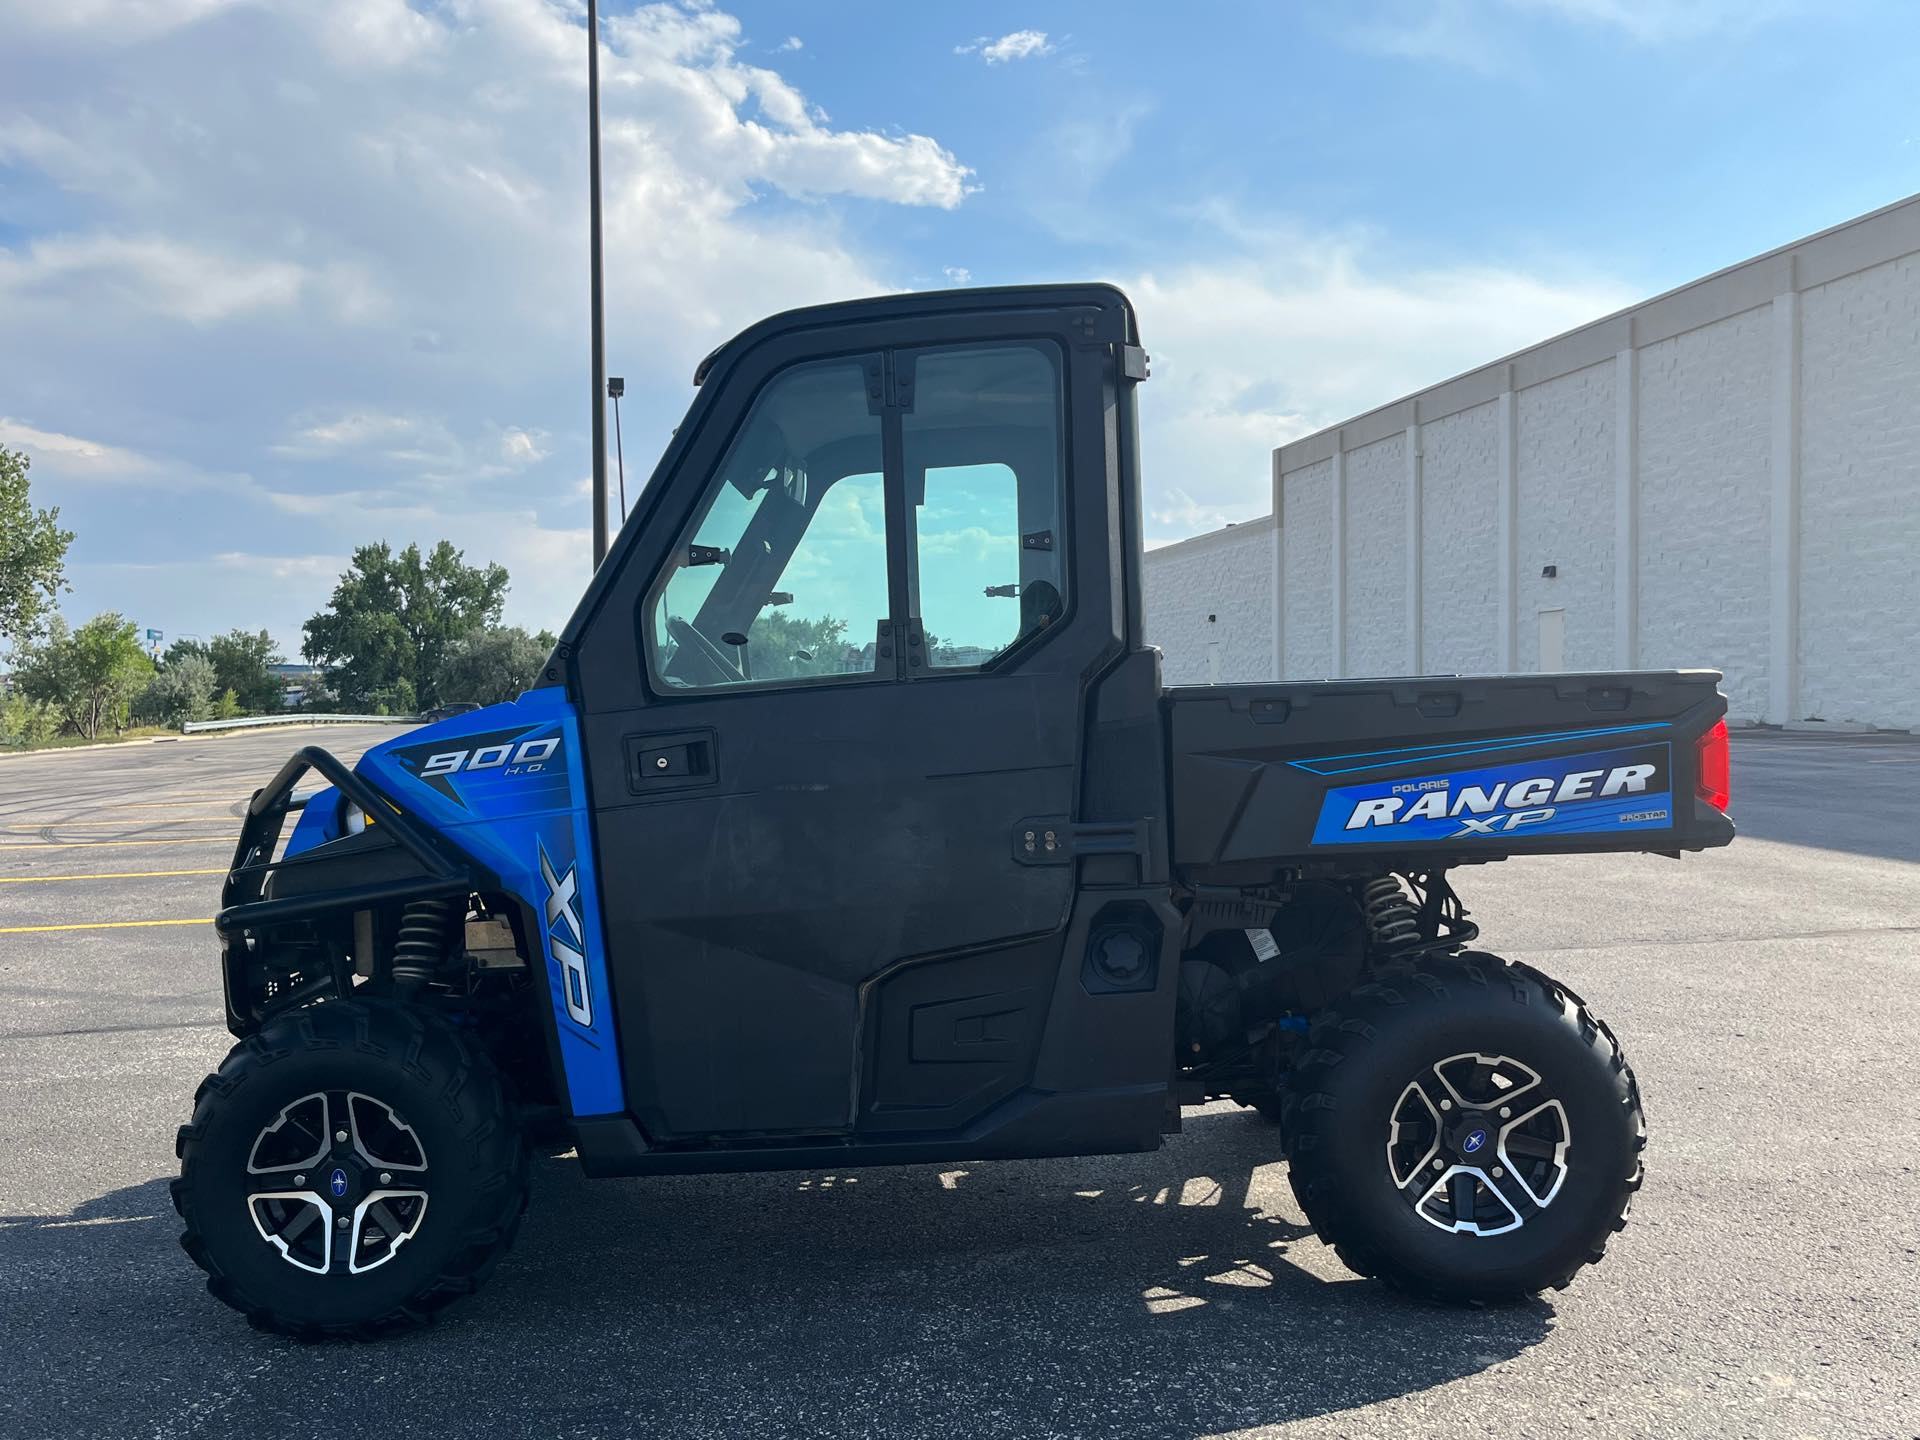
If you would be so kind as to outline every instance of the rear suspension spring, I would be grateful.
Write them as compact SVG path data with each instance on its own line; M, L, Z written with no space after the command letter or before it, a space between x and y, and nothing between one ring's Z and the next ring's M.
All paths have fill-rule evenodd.
M1423 939L1418 913L1398 878L1389 874L1369 881L1364 888L1363 899L1371 943L1376 952L1387 955L1395 954L1419 945Z

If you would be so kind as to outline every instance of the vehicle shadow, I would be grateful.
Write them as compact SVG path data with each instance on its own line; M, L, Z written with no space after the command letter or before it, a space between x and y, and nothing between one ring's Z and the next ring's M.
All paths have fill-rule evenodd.
M255 1333L200 1291L200 1277L173 1243L178 1228L161 1179L107 1194L66 1216L0 1219L0 1294L9 1332L28 1337L0 1413L7 1434L118 1434L114 1424L190 1418L194 1434L305 1432L324 1413L376 1434L417 1428L427 1405L437 1435L1196 1435L1335 1413L1439 1386L1512 1358L1548 1335L1554 1311L1544 1302L1470 1311L1423 1306L1347 1274L1301 1223L1277 1164L1275 1131L1248 1112L1206 1112L1156 1155L881 1170L587 1182L570 1160L538 1163L532 1207L515 1251L483 1291L431 1330L372 1345L304 1345Z

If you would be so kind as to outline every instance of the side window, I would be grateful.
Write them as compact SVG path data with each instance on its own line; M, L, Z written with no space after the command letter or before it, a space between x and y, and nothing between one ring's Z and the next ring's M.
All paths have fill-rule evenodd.
M927 638L930 665L937 670L981 667L1061 618L1067 602L1061 444L1061 383L1056 351L1032 344L1000 344L975 348L918 352L895 363L912 367L913 405L903 416L903 460L913 525L910 571L910 596Z
M877 623L889 615L881 419L868 409L868 364L855 358L799 365L776 376L760 393L704 495L696 519L648 596L647 659L655 682L667 690L875 675Z

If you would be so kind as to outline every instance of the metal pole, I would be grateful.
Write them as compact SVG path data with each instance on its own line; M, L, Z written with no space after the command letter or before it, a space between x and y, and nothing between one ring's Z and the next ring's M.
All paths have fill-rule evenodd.
M605 408L606 404L601 204L600 127L597 0L587 0L589 127L591 345L592 355L592 443L593 563L597 570L608 549L606 439Z

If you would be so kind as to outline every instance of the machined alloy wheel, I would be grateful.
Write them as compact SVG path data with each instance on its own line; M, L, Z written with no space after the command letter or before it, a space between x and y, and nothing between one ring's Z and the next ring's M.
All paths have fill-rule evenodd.
M1316 1230L1350 1268L1428 1298L1459 1301L1508 1300L1567 1284L1582 1266L1599 1260L1641 1183L1645 1131L1637 1085L1610 1031L1565 987L1534 970L1483 952L1385 966L1317 1016L1287 1084L1283 1125L1294 1192Z
M1570 1129L1564 1105L1548 1093L1537 1071L1510 1057L1469 1052L1440 1060L1410 1081L1395 1103L1388 1127L1386 1151L1390 1178L1421 1219L1447 1232L1493 1236L1517 1229L1553 1202L1567 1178Z
M186 1250L207 1274L209 1290L261 1327L308 1338L370 1335L428 1321L439 1309L476 1289L509 1246L528 1196L528 1159L500 1074L472 1036L428 1012L392 1002L356 1000L321 1004L282 1015L236 1046L196 1095L193 1119L178 1134L181 1174L172 1187Z
M428 1158L416 1132L389 1106L369 1095L340 1090L315 1092L289 1103L257 1136L248 1158L249 1210L256 1232L293 1266L310 1273L359 1275L391 1260L424 1224L430 1197Z

